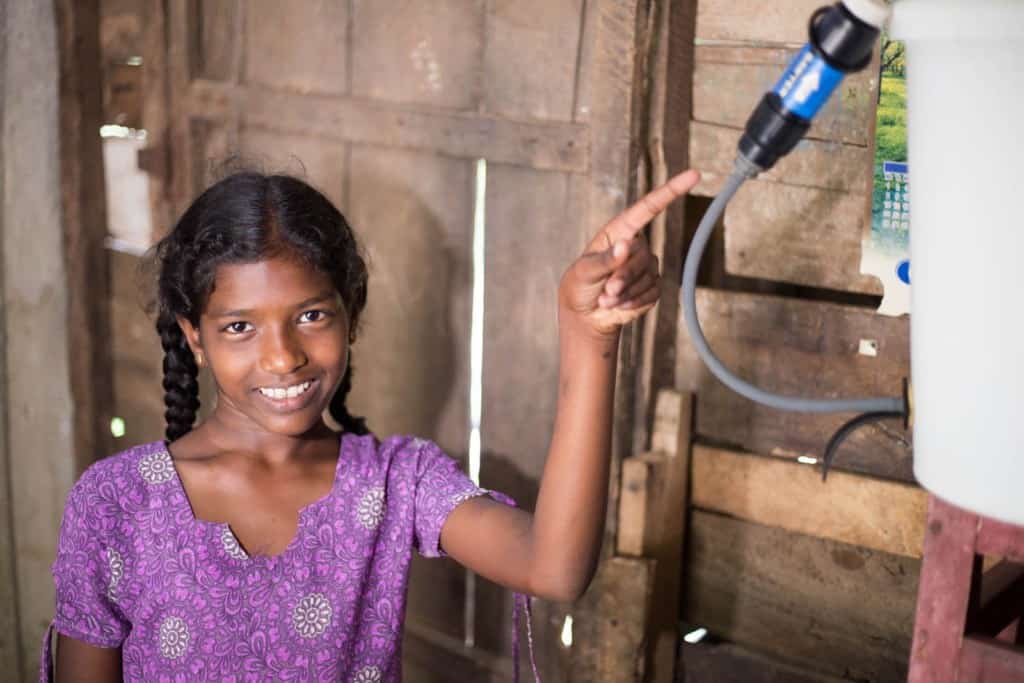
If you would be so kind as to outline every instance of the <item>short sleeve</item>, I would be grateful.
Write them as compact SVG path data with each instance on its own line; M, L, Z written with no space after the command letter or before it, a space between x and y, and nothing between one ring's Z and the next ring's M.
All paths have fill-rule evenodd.
M56 607L53 625L56 630L65 635L98 647L116 647L121 645L129 630L129 624L116 604L114 595L119 572L122 566L120 556L115 549L101 541L100 534L101 524L94 505L90 505L91 478L88 471L72 489L68 496L60 529L56 559L52 567L56 590Z
M415 541L417 550L425 557L441 557L446 555L440 547L440 532L449 514L461 503L475 497L490 495L501 502L511 504L511 499L478 486L461 470L457 462L445 453L433 442L422 440L413 440L412 445L419 449L418 455L415 503Z

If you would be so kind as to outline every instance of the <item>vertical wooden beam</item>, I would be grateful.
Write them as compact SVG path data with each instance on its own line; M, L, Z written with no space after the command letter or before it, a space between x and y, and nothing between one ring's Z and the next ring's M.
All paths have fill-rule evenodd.
M664 458L664 468L654 490L646 555L657 560L653 591L656 598L652 606L648 624L648 656L651 674L650 681L658 683L672 683L675 679L676 647L679 641L680 597L687 508L692 416L692 395L662 389L657 398L652 444L657 454Z
M957 680L956 669L963 641L964 625L967 613L974 563L977 517L960 510L932 496L930 502L919 588L908 683L952 683Z
M656 561L652 587L654 598L645 628L646 654L645 680L670 683L675 680L676 648L679 640L680 594L690 458L690 427L692 423L692 397L664 389L658 395L653 440L654 452L623 459L617 552L624 555L641 556Z
M637 142L633 137L635 82L636 34L639 4L637 0L589 0L587 7L584 47L591 59L580 77L583 97L587 98L591 140L591 161L587 223L592 231L622 211L635 193L633 171L637 154ZM619 469L622 457L632 451L634 389L638 334L638 325L623 330L620 350L616 397L607 530L609 536L613 535L616 523L615 507L618 500Z
M648 75L646 153L650 187L657 186L689 166L690 123L694 64L694 42L697 0L660 0L655 9L657 20ZM660 304L643 320L643 342L638 377L637 405L638 417L634 429L634 449L638 452L647 449L652 415L659 390L674 386L675 360L685 223L685 199L676 202L652 222L649 234L651 249L660 258L662 273Z
M2 58L2 170L3 202L0 220L3 355L0 359L4 387L16 387L16 395L5 390L0 412L6 418L0 457L7 465L3 483L7 496L4 546L0 552L5 558L13 557L17 627L1 636L8 643L0 647L8 656L14 647L21 652L4 670L25 680L35 676L41 637L53 613L54 589L50 572L64 500L74 477L72 405L68 361L66 279L61 211L58 96L59 56L54 3L9 1L3 3L5 43Z
M149 191L154 239L160 237L170 230L174 212L171 203L171 163L168 144L171 139L169 109L169 79L164 0L140 0L142 21L143 49L142 81L143 85L142 122L147 134L146 147L140 155L140 167L150 175Z
M621 683L644 680L645 652L644 627L647 621L655 562L645 558L611 557L601 564L590 592L596 604L596 613L604 618L585 620L575 628L574 667L567 681L604 681Z
M68 294L68 321L69 343L74 352L70 359L71 387L74 404L74 454L76 471L80 472L94 461L111 453L113 446L110 430L111 411L114 404L112 362L110 343L110 275L105 243L107 223L103 156L99 129L103 121L102 94L102 65L99 40L100 0L60 0L56 3L60 61L60 142L61 182Z
M6 408L8 400L6 369L0 361L0 528L0 605L7 605L9 609L0 610L0 669L24 678L20 635L13 505L13 491L9 458L7 413ZM7 29L9 0L0 0L0 24L6 28L0 32L0 115L0 131L6 131L7 102L11 88L8 82ZM9 189L6 174L7 165L5 148L0 145L0 159L3 163L4 172L0 175L0 204L6 208ZM0 327L0 360L6 357L6 339ZM0 301L3 296L3 264L0 258ZM0 218L0 232L5 227Z

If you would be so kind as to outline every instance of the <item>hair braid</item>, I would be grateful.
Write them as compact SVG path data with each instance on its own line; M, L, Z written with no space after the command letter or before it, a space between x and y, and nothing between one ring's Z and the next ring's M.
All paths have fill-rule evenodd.
M166 315L162 315L158 318L156 327L165 353L163 362L165 403L166 437L168 442L174 441L189 432L194 424L199 406L198 368L193 355L186 342L185 337L177 321Z
M361 436L370 433L364 417L357 417L350 414L346 404L347 396L351 389L353 369L350 353L349 361L343 378L330 403L329 409L332 417L342 427L345 432Z

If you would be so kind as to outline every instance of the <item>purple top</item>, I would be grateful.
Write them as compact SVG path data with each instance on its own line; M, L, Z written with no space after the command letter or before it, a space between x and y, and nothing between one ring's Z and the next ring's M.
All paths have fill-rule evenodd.
M429 557L440 557L439 536L444 520L460 502L489 492L476 486L434 442L397 436L379 444L373 436L343 435L333 486L327 496L301 509L296 536L280 555L248 557L227 524L196 520L169 453L162 441L136 447L91 465L71 490L66 504L53 571L56 584L56 614L50 629L100 647L122 647L124 681L191 681L338 680L372 683L401 680L400 649L412 548ZM51 670L48 631L44 647L41 680L47 680Z

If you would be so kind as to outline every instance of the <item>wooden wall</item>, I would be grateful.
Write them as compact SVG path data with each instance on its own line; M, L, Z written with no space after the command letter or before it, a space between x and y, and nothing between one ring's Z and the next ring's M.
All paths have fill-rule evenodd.
M728 641L732 646L686 646L679 662L687 683L738 679L736 671L760 670L757 680L828 680L899 681L906 677L925 517L925 493L913 483L910 435L895 421L859 429L839 451L836 469L823 484L818 467L797 460L819 459L830 436L850 415L812 416L771 410L736 395L708 374L681 328L676 344L676 389L694 394L694 444L691 454L689 523L683 571L682 619L687 626L708 628L714 640ZM908 319L875 315L879 283L859 273L861 235L868 213L877 74L873 68L847 79L796 150L769 172L746 184L728 207L717 239L712 242L697 298L698 314L712 348L740 375L765 388L788 394L827 397L900 395L902 378L909 376ZM749 113L806 38L806 23L821 0L776 3L698 0L690 148L691 164L705 172L696 195L712 198L730 169L739 135ZM693 230L709 199L688 201L686 230ZM778 678L764 674L777 661Z

